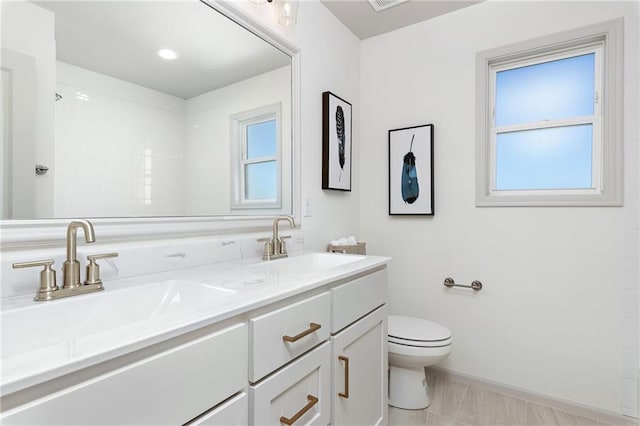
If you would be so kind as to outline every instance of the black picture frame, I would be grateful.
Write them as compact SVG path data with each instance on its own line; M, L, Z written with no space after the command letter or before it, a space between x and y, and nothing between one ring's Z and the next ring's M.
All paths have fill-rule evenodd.
M323 145L322 156L322 189L346 191L351 191L351 185L352 175L351 171L352 161L352 106L349 102L326 90L322 95L322 121L323 125L322 136Z
M429 124L388 130L389 158L389 215L418 215L431 216L435 215L434 196L434 124Z

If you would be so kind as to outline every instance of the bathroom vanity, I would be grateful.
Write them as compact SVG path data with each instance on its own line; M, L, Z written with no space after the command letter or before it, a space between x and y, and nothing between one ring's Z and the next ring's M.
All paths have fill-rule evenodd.
M299 424L318 425L387 424L386 291L387 287L386 258L381 257L311 253L268 262L245 260L108 282L102 292L52 302L36 303L26 296L2 302L2 424L167 424L228 425Z

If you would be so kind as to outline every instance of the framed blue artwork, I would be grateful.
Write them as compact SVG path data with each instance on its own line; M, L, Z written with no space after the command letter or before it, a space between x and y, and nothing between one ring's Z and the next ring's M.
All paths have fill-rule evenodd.
M389 130L388 134L389 152L389 215L434 215L434 128L433 123L411 127Z

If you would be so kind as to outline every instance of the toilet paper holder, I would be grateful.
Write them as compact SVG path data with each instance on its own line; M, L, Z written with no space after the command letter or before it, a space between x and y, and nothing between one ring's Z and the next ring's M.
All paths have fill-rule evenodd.
M474 290L474 291L478 291L482 289L483 286L481 282L477 280L472 281L471 285L456 284L453 278L448 277L443 281L444 286L449 287L447 288L455 287L470 288Z

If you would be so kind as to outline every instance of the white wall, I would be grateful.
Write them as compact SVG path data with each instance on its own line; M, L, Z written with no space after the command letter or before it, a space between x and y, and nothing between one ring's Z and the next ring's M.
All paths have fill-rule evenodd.
M362 42L360 169L361 233L372 253L394 256L389 270L391 311L432 319L448 326L454 335L454 351L443 368L614 413L635 414L636 395L622 389L637 383L637 304L623 302L631 295L638 301L638 143L638 75L638 4L630 2L487 2ZM625 16L625 117L625 208L475 208L475 189L475 55L478 51L619 17ZM435 124L435 217L388 217L387 129L430 123ZM443 288L442 281L449 276L463 284L479 278L485 286L481 292Z
M186 122L185 135L185 199L184 212L188 215L232 215L230 207L230 176L232 178L230 151L231 146L230 136L231 130L230 117L235 114L277 103L281 104L281 126L282 130L291 128L291 67L287 66L189 99L185 105ZM289 158L291 151L291 132L283 131L281 137L284 149L283 158ZM282 179L290 179L288 172Z
M33 58L35 62L35 109L32 113L32 121L31 126L35 128L32 138L19 137L20 141L15 141L13 156L20 163L14 172L14 192L22 193L22 200L14 206L14 219L52 217L53 190L55 170L51 170L46 175L35 177L35 164L54 165L54 115L55 67L54 16L47 10L24 1L2 1L1 6L1 43L2 47Z
M327 242L341 235L353 235L358 229L359 193L362 189L358 180L359 166L358 158L361 146L367 143L360 133L360 106L358 102L360 95L360 41L317 0L306 0L299 3L297 24L292 27L284 27L277 23L277 8L275 3L257 5L247 1L231 1L233 7L254 18L295 45L300 49L301 75L300 111L302 124L300 141L302 154L301 158L302 200L310 199L312 203L312 216L302 218L306 250L326 250ZM322 92L328 90L353 104L353 173L352 192L332 191L322 191L321 186L322 144Z
M63 97L56 105L56 168L55 214L56 218L118 216L123 217L150 216L174 216L183 214L185 157L184 152L185 100L72 65L57 62L57 90Z

